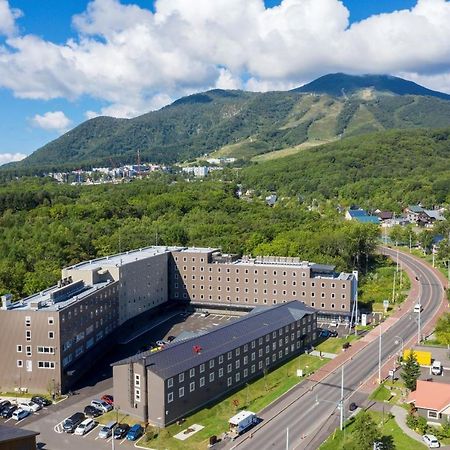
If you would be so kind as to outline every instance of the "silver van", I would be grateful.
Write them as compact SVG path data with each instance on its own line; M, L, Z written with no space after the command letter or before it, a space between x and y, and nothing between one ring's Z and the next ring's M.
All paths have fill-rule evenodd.
M109 423L105 425L100 429L98 437L102 439L106 439L112 436L113 430L117 423L116 421L110 421Z

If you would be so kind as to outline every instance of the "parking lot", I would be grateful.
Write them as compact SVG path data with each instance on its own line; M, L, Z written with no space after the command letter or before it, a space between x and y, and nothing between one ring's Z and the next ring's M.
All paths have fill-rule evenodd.
M90 404L92 399L99 398L104 394L113 394L112 372L111 363L131 356L144 349L148 350L153 342L160 340L166 340L170 336L177 336L183 332L206 331L235 319L235 317L217 312L209 314L202 318L203 312L193 312L186 314L181 311L168 319L147 330L144 328L141 335L137 329L139 337L126 344L114 346L111 352L102 359L95 362L88 374L83 378L77 387L74 395L59 403L46 407L18 422L9 419L0 421L9 425L13 425L40 432L40 436L37 436L38 448L48 450L92 450L112 447L111 438L103 439L97 437L102 426L97 424L95 428L84 435L80 436L63 432L62 425L63 421L76 412L83 412L85 407ZM135 442L124 439L114 441L115 448L133 448ZM119 414L119 423L123 417Z

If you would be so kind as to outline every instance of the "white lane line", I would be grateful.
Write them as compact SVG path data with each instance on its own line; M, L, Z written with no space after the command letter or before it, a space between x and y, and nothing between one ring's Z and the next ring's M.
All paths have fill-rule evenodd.
M121 445L126 441L126 437L124 438L123 438L119 445Z
M68 418L64 419L60 422L55 425L54 427L54 431L59 434L63 433L63 424L67 419Z

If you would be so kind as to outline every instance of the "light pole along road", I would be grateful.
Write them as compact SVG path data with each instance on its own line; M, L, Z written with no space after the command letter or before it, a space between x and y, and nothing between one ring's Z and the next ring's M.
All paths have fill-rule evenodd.
M305 393L279 414L272 418L270 410L266 410L260 427L256 428L253 433L247 433L232 445L238 450L243 449L273 449L286 448L287 429L289 429L289 449L312 449L317 447L306 444L305 436L309 437L319 432L331 414L335 412L341 398L341 369L337 368L313 387ZM399 253L399 259L403 267L408 267L415 274L420 284L419 296L423 311L421 315L421 320L424 325L432 318L439 308L444 293L442 284L439 278L426 264L407 254ZM344 398L344 411L348 411L348 405L361 384L377 373L379 344L376 338L345 363ZM399 336L406 343L417 334L416 315L410 310L382 334L381 359L383 364L398 351ZM396 256L396 252L386 248L382 248L384 253L392 257ZM295 389L286 395L291 395L293 400L300 395ZM326 400L321 403L320 399Z

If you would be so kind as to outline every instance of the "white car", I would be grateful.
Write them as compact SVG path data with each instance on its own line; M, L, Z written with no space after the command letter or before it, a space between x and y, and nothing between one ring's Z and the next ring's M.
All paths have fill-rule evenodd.
M422 440L423 438L424 443L430 448L439 448L440 446L440 444L437 438L433 435L429 434L424 434Z
M36 403L26 400L28 401L21 401L18 406L22 409L27 411L31 413L39 411L42 407L42 406Z
M19 408L13 412L12 416L11 416L13 420L19 421L30 415L30 412L26 410Z
M108 412L112 410L113 409L112 405L111 405L106 402L102 400L101 400L96 399L91 401L91 405L100 410L104 412Z
M77 428L75 430L74 434L79 435L83 435L95 428L96 424L94 420L90 418L88 418L79 424Z

